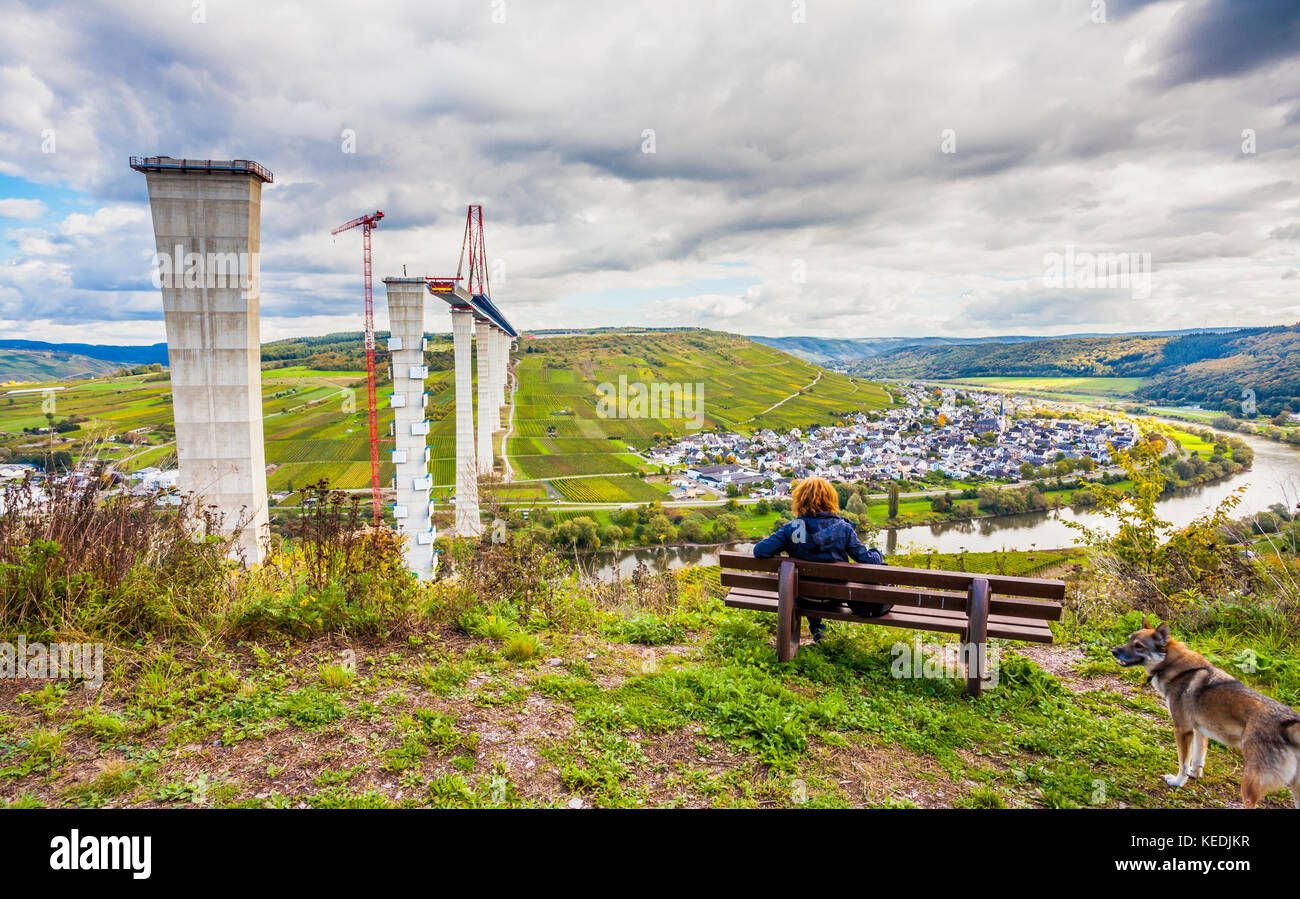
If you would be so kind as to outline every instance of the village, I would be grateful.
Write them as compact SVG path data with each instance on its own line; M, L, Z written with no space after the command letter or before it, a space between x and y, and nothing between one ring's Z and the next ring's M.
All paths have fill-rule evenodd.
M793 482L812 475L842 482L936 481L972 484L991 482L1011 483L1052 473L1053 465L1086 473L1111 465L1113 454L1133 446L1141 437L1135 424L1125 421L1092 421L1038 416L1042 410L1022 399L908 382L893 387L904 405L884 413L858 413L841 425L783 432L764 429L750 435L718 431L694 435L646 450L647 461L673 470L673 500L715 495L785 496Z

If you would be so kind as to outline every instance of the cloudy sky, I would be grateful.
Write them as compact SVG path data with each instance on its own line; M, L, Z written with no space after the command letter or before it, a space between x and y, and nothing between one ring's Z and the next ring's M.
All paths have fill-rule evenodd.
M161 296L149 279L153 240L143 176L127 168L130 154L255 159L275 173L262 198L263 339L361 327L360 234L330 237L331 227L379 207L387 215L375 238L376 275L455 271L467 203L483 203L495 301L520 329L634 324L699 325L751 334L849 336L1039 334L1296 322L1300 313L1300 4L1292 0L1018 0L1014 2L771 0L305 2L151 0L60 4L0 1L0 337L114 343L162 341ZM1044 282L1046 259L1065 251L1150 254L1150 296L1142 290L1056 287Z

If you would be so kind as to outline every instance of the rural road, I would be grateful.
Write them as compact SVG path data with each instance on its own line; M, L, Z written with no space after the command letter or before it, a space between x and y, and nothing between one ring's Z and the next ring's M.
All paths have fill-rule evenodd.
M747 424L753 421L760 416L764 415L799 395L804 391L816 385L821 379L823 372L819 370L815 379L807 385L758 413L743 423Z

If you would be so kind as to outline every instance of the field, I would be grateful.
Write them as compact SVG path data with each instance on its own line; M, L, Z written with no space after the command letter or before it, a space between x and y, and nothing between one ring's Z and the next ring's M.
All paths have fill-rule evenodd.
M99 456L127 472L173 459L175 450L169 379L164 375L153 374L25 385L19 389L30 392L0 394L0 446L18 458L44 453L51 446L49 435L22 433L26 428L46 428L48 411L57 423L69 419L78 427L55 435L53 449L66 449L81 459L86 444L96 445ZM364 487L369 481L364 372L326 371L290 367L267 372L262 385L264 427L269 489L293 489L324 477L339 487ZM381 433L387 431L384 409L380 407Z
M558 479L551 482L552 487L568 501L597 503L618 502L649 502L665 500L668 488L664 484L646 483L638 477L629 475L609 477L591 477Z
M960 386L970 386L995 391L1011 392L1049 399L1086 402L1090 401L1131 399L1142 382L1142 378L1132 377L966 377L935 382Z
M845 414L888 407L893 399L879 384L836 374L738 336L704 331L629 331L617 335L523 338L516 355L518 375L513 427L507 448L517 499L561 498L582 502L644 502L665 497L667 487L641 481L647 465L639 454L660 435L682 436L702 427L787 429L834 422ZM365 371L329 369L350 344L341 338L329 344L330 354L304 355L300 364L286 364L280 343L263 375L262 389L268 488L291 494L322 478L338 488L364 489L369 481ZM168 374L153 374L25 384L11 388L32 392L0 393L0 448L11 458L38 461L50 447L49 435L27 431L48 427L47 414L74 427L56 435L53 446L81 459L89 445L123 472L176 461ZM454 394L450 370L437 367L450 354L447 340L434 337L428 346L432 370L426 383L431 471L435 485L447 487L454 483ZM687 404L642 418L598 414L598 386L617 384L621 375L629 382L680 384ZM391 478L387 362L380 356L378 388L381 477Z

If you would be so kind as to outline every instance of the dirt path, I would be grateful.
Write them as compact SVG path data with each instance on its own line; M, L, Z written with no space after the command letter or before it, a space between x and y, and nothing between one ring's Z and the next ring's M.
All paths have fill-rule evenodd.
M757 418L770 412L814 386L822 379L823 372L819 371L816 378L809 384L793 393L752 417L744 422L745 425L753 421Z

